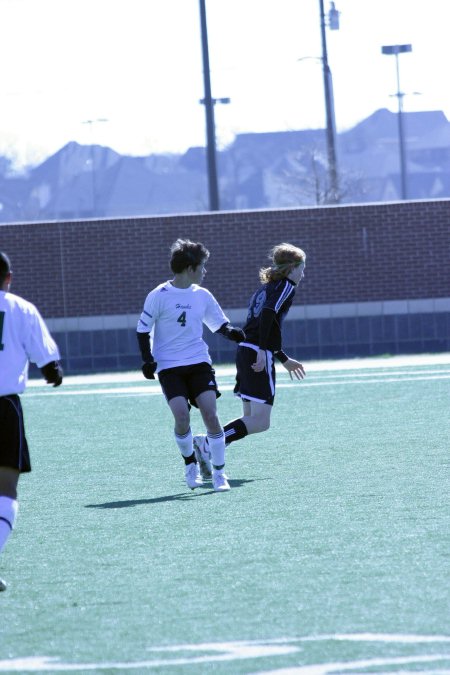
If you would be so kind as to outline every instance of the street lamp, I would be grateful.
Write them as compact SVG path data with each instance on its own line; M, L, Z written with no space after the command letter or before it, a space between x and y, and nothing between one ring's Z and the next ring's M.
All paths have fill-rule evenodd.
M396 95L398 99L398 131L399 145L400 163L401 185L401 199L407 199L407 173L405 155L405 147L403 121L403 98L404 94L401 90L400 86L399 65L399 54L402 53L412 52L412 44L396 44L381 46L382 54L389 55L395 55L396 63L397 89Z
M332 77L328 61L326 37L326 24L323 0L319 0L321 27L322 55L322 63L325 101L326 119L326 130L329 184L329 197L327 201L330 203L339 203L339 191L337 161L336 150L336 131ZM333 1L329 14L329 21L328 25L331 30L335 30L339 29L339 13L336 9Z

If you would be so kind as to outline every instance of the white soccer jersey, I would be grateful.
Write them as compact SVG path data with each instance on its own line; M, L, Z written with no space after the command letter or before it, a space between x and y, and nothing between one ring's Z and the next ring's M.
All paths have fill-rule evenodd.
M229 322L213 295L206 289L194 284L185 289L176 288L168 281L161 284L148 294L137 327L138 332L151 332L151 345L152 353L157 364L157 372L169 368L211 361L207 345L203 339L203 323L213 332L217 331L222 325Z
M25 389L28 376L28 366L30 361L41 367L52 361L60 360L60 354L57 346L50 334L38 310L34 305L18 296L4 291L0 291L0 396L11 394L21 394Z

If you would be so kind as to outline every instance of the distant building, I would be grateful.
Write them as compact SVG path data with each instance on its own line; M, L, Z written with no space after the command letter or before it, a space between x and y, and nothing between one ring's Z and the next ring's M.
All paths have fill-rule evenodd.
M27 176L13 177L5 169L0 177L0 223L40 220L82 219L93 217L115 217L200 212L208 210L208 194L205 148L190 148L185 154L152 155L144 157L122 156L110 149L96 145L84 147L72 141L40 165L29 169ZM324 129L312 130L238 134L230 145L218 153L218 168L221 208L225 210L291 207L326 204L328 185L326 139ZM401 194L397 114L381 108L351 129L337 135L337 150L340 203L357 203L400 200ZM441 111L404 113L408 199L420 199L450 197L450 123ZM0 158L0 166L7 166L8 162Z

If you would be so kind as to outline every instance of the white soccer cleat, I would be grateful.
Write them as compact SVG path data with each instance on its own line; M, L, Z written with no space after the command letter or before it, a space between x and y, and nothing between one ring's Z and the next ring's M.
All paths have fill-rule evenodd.
M230 490L230 485L229 485L227 477L223 471L224 470L220 470L212 469L212 481L214 490L218 492L222 492Z
M3 591L5 591L7 588L7 586L5 582L1 579L0 580L0 592Z
M194 489L203 485L202 478L200 474L199 465L196 463L191 463L186 466L185 471L185 476L186 482L189 488Z
M193 445L196 458L200 468L200 472L203 479L210 479L212 474L211 455L207 448L206 441L206 437L204 434L200 434L193 437Z

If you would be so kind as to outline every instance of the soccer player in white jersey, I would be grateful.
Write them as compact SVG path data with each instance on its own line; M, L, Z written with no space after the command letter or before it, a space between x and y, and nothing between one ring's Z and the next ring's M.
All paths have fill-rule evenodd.
M17 487L20 474L32 471L24 426L23 414L19 394L23 393L27 382L29 361L37 364L48 383L58 386L62 383L63 373L60 363L60 355L57 347L36 307L29 302L9 292L12 276L10 261L6 253L0 252L0 553L14 526L18 508ZM6 583L0 579L0 591L6 590Z
M209 253L202 243L196 243L179 238L171 247L170 267L174 275L173 279L160 284L147 295L137 328L137 337L143 361L142 372L147 379L154 379L156 372L175 422L174 434L176 443L185 462L185 477L188 487L193 489L203 484L202 478L212 476L213 490L221 492L231 489L224 471L225 461L225 444L224 433L217 414L216 399L219 395L207 345L203 339L203 325L233 341L240 342L245 338L245 333L239 328L231 327L227 318L213 295L201 285L206 272L205 266ZM193 446L193 439L190 424L190 405L198 407L206 427L211 458L210 471L201 472Z
M306 256L303 250L291 244L281 243L273 248L270 254L271 266L261 268L259 274L261 285L251 297L246 321L243 327L247 339L239 344L236 356L236 364L237 368L235 394L241 398L243 406L243 416L224 425L226 445L241 439L248 435L268 430L275 397L275 366L274 357L281 362L292 378L303 379L305 375L303 365L296 360L287 356L282 349L282 324L291 306L297 287L304 275ZM194 435L194 447L198 455L208 462L209 444L208 439L204 434Z

